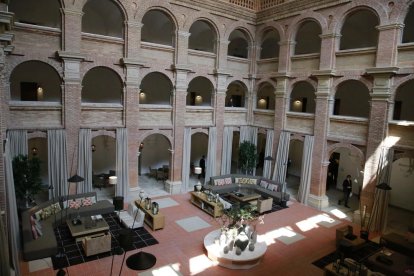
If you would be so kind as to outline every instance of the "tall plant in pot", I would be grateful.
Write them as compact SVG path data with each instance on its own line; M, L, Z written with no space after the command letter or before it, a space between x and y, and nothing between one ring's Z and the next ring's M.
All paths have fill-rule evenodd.
M40 161L36 156L30 159L25 155L19 155L14 158L12 162L13 170L13 176L14 180L16 197L21 201L24 201L25 207L29 207L31 202L36 194L41 190L42 181L40 175Z
M253 170L256 166L258 157L256 151L256 146L252 143L248 141L244 141L240 144L239 151L239 166L242 171L246 174L252 174Z

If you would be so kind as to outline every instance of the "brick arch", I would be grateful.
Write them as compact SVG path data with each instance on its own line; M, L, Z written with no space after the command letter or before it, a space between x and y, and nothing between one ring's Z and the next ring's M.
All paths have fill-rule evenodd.
M124 21L128 21L128 15L127 11L125 7L127 6L127 1L125 0L104 0L106 1L110 1L114 3L120 10L123 16ZM82 1L84 2L79 2L79 5L75 5L80 8L80 11L82 11L85 5L88 1Z
M209 136L209 132L208 129L200 128L194 128L196 129L192 129L191 132L191 136L195 134L200 133L204 134L208 137Z
M160 71L149 71L142 75L142 77L140 79L140 83L142 83L143 79L147 76L152 73L159 73L163 75L169 80L172 87L174 87L174 81L173 77L166 74ZM188 85L188 82L187 83Z
M347 76L342 78L341 78L334 81L331 92L332 93L331 96L334 96L339 86L343 83L350 80L355 80L361 82L367 89L369 93L372 90L373 84L368 80L367 79L360 76Z
M406 158L413 158L414 160L414 151L406 151L406 152L395 154L394 153L393 162L399 160L397 159Z
M16 68L21 65L27 62L38 62L49 65L49 66L53 68L55 72L59 75L61 81L63 81L63 69L61 65L61 63L55 62L54 62L49 59L42 60L37 58L34 58L28 55L26 56L25 54L25 56L15 60L12 61L14 62L6 62L7 70L5 70L5 75L6 79L10 81L10 78Z
M218 26L219 25L215 22L218 22L217 18L211 14L207 12L202 11L192 14L187 18L185 20L182 31L189 32L189 31L191 27L195 22L199 20L204 21L211 25L216 34L216 39L219 40L222 36L222 32Z
M358 10L363 9L370 10L376 15L378 19L379 25L384 25L388 23L388 15L385 9L382 4L375 1L370 1L368 4L366 0L357 0L352 2L349 4L337 9L335 13L337 16L336 24L333 29L336 34L340 34L344 23L347 16L351 13Z
M116 139L116 131L112 130L92 130L91 133L91 140L96 137L101 136L108 136L113 138Z
M43 138L47 139L48 138L47 136L47 132L45 131L39 131L41 130L37 131L31 132L27 134L27 139L30 140L28 139L39 138Z
M193 75L192 75L191 79L188 79L188 84L193 80L198 77L202 77L208 80L209 80L212 85L212 86L214 90L216 81L214 77L215 76L209 75L208 75L198 72L200 73L197 73Z
M394 8L395 12L395 16L394 16L389 19L393 19L395 22L400 23L404 23L404 21L409 11L410 7L413 8L414 8L414 0L409 0L411 1L407 1L407 3L401 3L399 2L395 3L395 7Z
M123 71L121 67L116 67L113 65L113 61L106 60L104 61L99 61L91 63L82 63L81 66L81 70L80 77L83 81L83 79L88 72L92 69L99 67L107 68L108 69L116 74L123 83L125 78L125 74Z
M314 91L314 94L317 90L317 82L308 78L309 77L301 77L296 79L291 83L289 85L288 90L287 88L288 93L289 94L285 95L290 97L290 95L292 92L296 84L301 83L299 82L304 82L308 83L313 87Z
M304 22L309 20L317 23L321 29L321 34L325 32L328 28L327 22L326 18L319 13L312 11L308 12L306 12L301 15L293 20L289 23L290 25L288 29L286 34L286 38L293 40L295 37L300 25Z
M303 142L304 142L304 138L303 135L297 134L298 133L293 133L292 135L291 133L290 141L297 140Z
M399 88L408 82L414 80L414 75L412 74L411 74L404 77L398 79L394 81L394 84L391 91L391 99L394 100L397 92Z
M351 144L345 143L336 143L329 146L328 146L325 157L325 162L329 162L329 159L331 155L336 149L341 148L346 148L356 155L357 155L361 163L360 166L363 167L364 167L365 157L363 152L358 148Z
M267 134L267 129L262 127L259 127L258 130L257 134L260 135L258 134L262 134L266 136Z
M269 76L268 78L262 79L258 82L255 84L254 91L259 91L259 89L263 86L261 85L268 84L274 88L276 91L276 85L277 85Z
M144 17L147 12L156 10L165 13L172 21L175 27L175 31L176 33L179 28L179 22L176 16L172 11L173 10L170 4L165 2L166 1L157 1L158 2L162 2L162 6L158 3L154 3L155 1L149 1L144 4L145 5L140 5L139 9L137 6L138 10L134 10L134 14L132 17L135 21L142 22L143 17Z
M234 78L236 79L228 80L226 83L226 87L227 89L229 85L234 82L238 82L241 83L244 88L245 88L247 94L249 90L248 88L249 86L244 79L240 78Z
M253 37L254 30L251 30L251 26L250 26L246 23L242 23L238 21L236 21L230 25L227 29L224 35L224 41L229 40L229 37L232 32L238 29L239 30L240 30L246 34L247 34L248 44L250 46L253 44L254 40L254 35Z
M272 21L274 22L269 22L258 28L256 32L257 34L256 39L257 43L262 43L263 35L267 30L275 30L279 35L280 41L284 41L285 40L285 36L286 34L284 28L279 23Z
M171 148L173 144L173 138L171 134L171 130L165 130L153 129L151 130L146 130L141 132L141 134L138 139L138 144L142 143L146 138L154 134L159 134L165 137L168 141L170 145Z

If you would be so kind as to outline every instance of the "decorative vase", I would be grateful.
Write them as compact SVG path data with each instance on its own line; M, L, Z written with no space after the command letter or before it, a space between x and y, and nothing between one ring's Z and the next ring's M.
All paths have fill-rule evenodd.
M229 251L229 247L228 246L224 246L223 251L224 254L227 254Z
M235 240L231 239L228 246L229 247L229 251L233 251L234 245L234 241Z
M254 245L257 241L257 232L255 231L253 231L250 237L251 237L251 241Z
M254 251L255 247L255 244L254 243L250 243L248 249L249 247L249 251Z
M226 244L227 239L225 231L222 231L219 239L219 242L221 246L225 246Z
M235 246L236 246L242 250L240 251L244 251L248 245L249 243L249 239L246 234L247 233L241 232L236 238L235 242Z
M236 248L236 253L235 251L236 255L241 255L242 251L241 248L237 247Z

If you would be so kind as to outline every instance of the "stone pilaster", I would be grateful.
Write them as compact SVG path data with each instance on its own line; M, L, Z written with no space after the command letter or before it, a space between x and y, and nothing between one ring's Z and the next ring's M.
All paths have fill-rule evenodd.
M227 62L228 46L230 42L230 41L227 40L223 41L220 40L217 45L218 45L217 57L216 68L219 69L224 70L227 66Z
M329 34L320 35L321 39L321 52L319 69L322 70L331 70L335 68L336 58L336 45L338 45L340 36L333 33Z
M283 72L285 73L290 72L291 60L291 56L293 48L296 43L294 41L288 40L287 41L283 41L279 42L280 47L279 50L279 55L278 72Z
M141 42L141 32L143 24L140 22L133 21L130 21L126 22L126 29L125 27L126 35L126 46L125 44L126 52L126 57L130 59L133 58L137 58L140 56Z
M369 123L367 139L366 159L365 163L362 193L360 198L361 204L367 206L367 212L370 214L373 202L376 183L376 179L381 149L388 132L388 115L390 91L392 83L392 77L396 72L398 68L390 67L388 68L375 68L367 69L367 73L374 77L374 84L371 95L371 106L369 118Z
M387 25L384 25L376 27L379 31L378 45L376 57L376 67L380 67L397 66L398 49L397 48L400 42L401 34L402 30L404 26L403 24L391 24Z
M274 143L272 157L274 158L276 157L277 147L281 132L285 129L286 119L287 99L286 97L289 84L289 76L285 75L279 75L274 78L276 78L277 84L275 94L275 102L274 125Z
M62 25L63 32L62 47L63 51L74 53L80 53L81 33L81 28L83 12L79 10L68 8L61 9L63 21L63 27Z
M188 60L188 50L189 38L191 34L192 33L182 31L178 31L176 49L176 56L175 60L176 64L183 64L183 65L187 64Z

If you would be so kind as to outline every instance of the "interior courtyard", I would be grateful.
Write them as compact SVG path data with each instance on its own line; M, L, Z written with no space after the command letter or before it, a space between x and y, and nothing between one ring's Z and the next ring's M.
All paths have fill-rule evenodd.
M113 202L114 197L123 197L124 210L143 193L153 201L174 202L171 206L164 205L159 209L165 217L165 228L154 231L144 226L159 243L126 253L126 258L139 251L151 252L158 260L152 270L168 268L180 275L324 275L324 271L311 263L336 249L336 228L352 224L356 232L367 227L369 219L383 221L380 228L368 229L372 241L379 242L381 235L395 233L412 238L414 226L414 39L414 0L203 0L6 0L0 0L0 126L2 158L0 162L0 209L6 247L2 248L2 257L7 255L9 275L57 275L50 258L27 261L22 257L21 213L28 209L28 200L16 200L11 159L20 154L40 160L41 190L30 198L32 206L71 195L93 192L98 200ZM198 183L207 186L215 176L248 174L241 169L239 147L245 140L255 145L257 162L249 175L278 182L289 196L288 208L264 215L264 223L258 226L258 232L267 243L267 250L259 265L246 270L224 268L208 257L202 242L207 233L219 227L217 220L190 204L190 195ZM138 275L122 262L123 256L108 257L67 267L68 275L108 275L112 267L124 275ZM384 213L376 214L378 187L383 182L389 186ZM197 217L207 224L194 232L181 228L177 221ZM290 244L279 241L275 233L281 228L296 234L297 239ZM352 184L348 207L343 202L343 183L347 175L351 176ZM76 174L84 180L73 186L66 180ZM321 217L334 221L333 225L311 221ZM204 161L206 165L202 175L196 172ZM361 224L362 213L367 216L366 225ZM139 271L139 275L157 275L149 272Z

